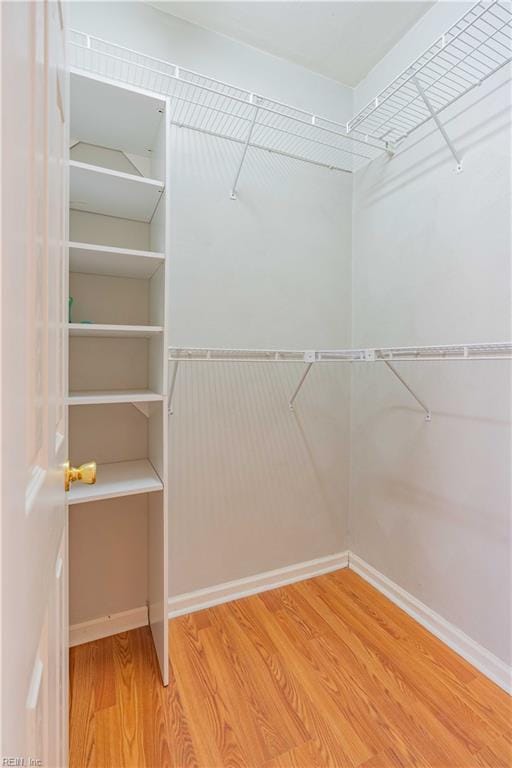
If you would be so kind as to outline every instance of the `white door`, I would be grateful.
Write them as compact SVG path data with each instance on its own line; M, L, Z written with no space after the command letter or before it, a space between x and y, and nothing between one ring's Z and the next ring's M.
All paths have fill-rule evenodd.
M2 719L1 750L2 765L41 765L56 768L67 765L67 532L63 464L67 458L67 411L66 309L67 107L63 9L59 2L1 2L0 7L1 56L1 333L0 340L1 392L0 415L1 423L2 625L1 649Z

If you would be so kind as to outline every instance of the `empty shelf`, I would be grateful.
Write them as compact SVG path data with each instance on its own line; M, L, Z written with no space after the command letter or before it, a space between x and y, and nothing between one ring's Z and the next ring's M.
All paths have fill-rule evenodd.
M87 323L70 323L68 327L70 336L109 337L134 337L151 338L163 332L163 326L125 325L97 324Z
M120 276L143 279L151 277L164 261L164 254L150 251L136 250L85 243L69 242L69 267L71 272L112 276Z
M164 188L164 184L160 181L74 161L70 161L70 205L72 209L146 222L150 222Z
M70 392L68 398L68 405L82 405L105 404L128 403L133 403L137 402L142 403L158 401L162 400L163 396L150 390L120 390L118 391L84 391Z
M162 490L162 483L150 462L146 459L134 461L128 461L98 465L97 470L97 482L93 485L76 483L71 487L68 498L68 504L75 504L112 498L151 492Z
M160 98L148 96L89 77L84 77L72 72L70 79L70 135L90 144L115 149L149 158L162 120L166 102Z

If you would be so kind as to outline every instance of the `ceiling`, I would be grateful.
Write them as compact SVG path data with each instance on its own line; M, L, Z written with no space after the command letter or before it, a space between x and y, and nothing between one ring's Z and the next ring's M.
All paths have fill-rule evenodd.
M356 86L380 60L435 2L425 0L346 0L339 2L316 0L280 0L268 1L232 0L175 2L168 0L150 2L158 9L300 65L350 86Z

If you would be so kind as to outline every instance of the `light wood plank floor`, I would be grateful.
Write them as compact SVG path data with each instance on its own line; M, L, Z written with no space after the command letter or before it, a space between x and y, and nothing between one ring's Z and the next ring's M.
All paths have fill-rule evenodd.
M330 765L345 768L408 768L419 765L440 768L510 768L512 764L512 699L352 572L344 570L170 621L171 683L167 689L161 687L148 628L144 628L77 647L71 650L71 699L70 768L197 766L201 768L318 768Z

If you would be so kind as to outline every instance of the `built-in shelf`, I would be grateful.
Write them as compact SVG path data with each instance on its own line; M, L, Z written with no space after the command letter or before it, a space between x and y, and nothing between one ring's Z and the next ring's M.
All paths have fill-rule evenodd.
M70 323L68 327L70 336L107 337L150 338L160 334L164 331L162 326L126 325L101 324L84 323Z
M72 209L146 222L150 222L164 188L164 184L160 181L75 161L70 161L70 205Z
M122 248L101 245L73 242L69 242L69 267L71 272L112 276L120 276L133 278L146 279L150 278L161 265L165 257L163 253Z
M88 144L115 149L141 156L151 158L155 139L163 118L165 102L162 98L146 95L87 76L71 73L70 80L70 137L78 137Z
M97 479L94 485L78 483L73 484L69 493L68 504L76 504L138 494L153 492L162 490L162 483L150 462L145 458L144 460L118 462L98 465L97 470Z
M82 391L70 392L68 398L68 406L79 405L110 404L125 403L143 403L161 401L163 396L150 390L128 390L110 391Z

